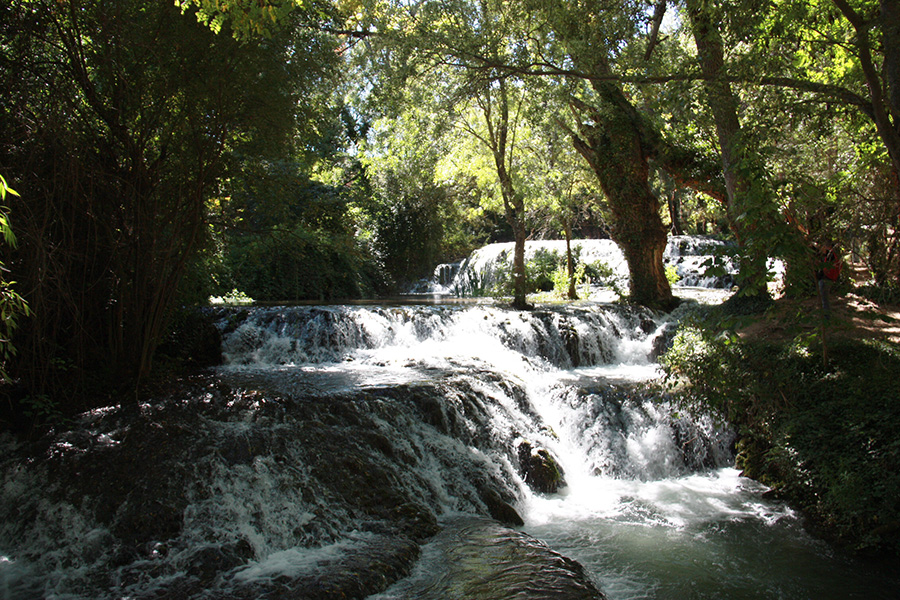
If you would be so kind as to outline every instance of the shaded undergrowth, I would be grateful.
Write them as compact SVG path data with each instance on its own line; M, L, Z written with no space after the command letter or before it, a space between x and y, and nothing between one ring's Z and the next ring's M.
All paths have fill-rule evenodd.
M668 352L661 358L667 381L685 407L711 409L735 426L739 433L737 465L745 474L773 487L773 493L802 510L818 533L858 552L900 554L900 417L900 348L887 342L836 337L823 346L820 335L799 336L789 339L741 338L725 325L720 314L684 320ZM821 356L827 350L827 363Z

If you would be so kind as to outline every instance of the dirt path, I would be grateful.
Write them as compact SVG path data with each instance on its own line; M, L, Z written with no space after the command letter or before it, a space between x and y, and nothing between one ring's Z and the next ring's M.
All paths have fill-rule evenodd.
M827 336L851 339L875 339L900 344L900 304L878 304L851 291L846 293L830 293L831 316L825 323ZM815 333L821 331L823 320L818 298L779 298L760 320L740 330L741 337L764 337L775 340L785 340L804 333ZM860 271L851 267L847 269L849 276L858 282L864 277Z

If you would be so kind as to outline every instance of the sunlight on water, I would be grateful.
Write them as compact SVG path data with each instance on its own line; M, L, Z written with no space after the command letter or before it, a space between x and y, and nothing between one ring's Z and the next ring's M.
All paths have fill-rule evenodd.
M637 383L650 381L659 378L662 373L658 363L639 362L634 364L624 363L577 368L560 374L559 381L574 385L599 381L614 383Z
M768 522L793 515L789 509L766 506L760 502L760 497L765 488L754 481L741 477L736 469L725 468L708 474L696 474L680 478L646 482L598 477L572 477L569 488L557 496L532 496L528 499L526 512L530 524L539 525L565 520L609 519L620 522L631 522L637 515L641 521L649 517L649 523L679 529L687 525L714 521L722 519L752 517Z

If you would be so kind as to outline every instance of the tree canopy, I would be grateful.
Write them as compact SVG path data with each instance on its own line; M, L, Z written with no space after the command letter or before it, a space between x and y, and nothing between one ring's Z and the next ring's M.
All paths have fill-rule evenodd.
M487 241L516 241L514 304L525 308L524 241L531 236L609 235L622 247L630 267L630 300L663 309L674 301L661 261L668 230L715 234L737 242L744 293L767 294L767 258L787 260L791 291L808 286L815 245L833 239L855 255L880 288L900 287L900 0L737 1L427 0L199 0L92 2L77 0L14 0L0 8L0 175L19 195L6 194L4 211L19 243L2 247L2 261L23 300L15 333L16 355L2 354L2 368L32 396L59 391L86 393L99 381L138 382L147 375L177 308L236 290L259 300L337 299L394 292Z

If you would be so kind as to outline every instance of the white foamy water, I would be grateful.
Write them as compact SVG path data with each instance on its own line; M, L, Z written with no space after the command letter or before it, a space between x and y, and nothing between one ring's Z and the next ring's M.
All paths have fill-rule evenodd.
M345 469L342 476L362 478L353 493L365 496L367 468L390 480L397 497L428 507L448 529L425 547L412 575L378 598L496 598L498 592L469 597L459 591L488 556L497 574L528 573L528 561L557 561L545 546L581 562L611 600L646 598L886 598L892 583L874 571L841 558L804 532L790 508L764 498L765 488L732 469L732 434L704 416L680 415L667 403L653 400L642 386L660 375L653 351L665 325L663 316L618 305L583 303L518 313L495 306L342 306L250 308L244 313L221 312L226 363L217 376L238 390L226 406L194 421L163 411L157 426L176 436L189 429L205 452L194 455L190 445L180 466L192 470L176 538L142 546L124 567L114 551L114 533L76 505L43 494L48 483L21 464L6 465L0 499L0 598L152 598L180 582L188 569L196 579L224 556L228 567L204 580L209 590L189 597L202 598L276 590L283 582L317 581L320 574L379 561L385 549L396 551L389 530L368 528L374 518L330 486L332 462L346 458L360 469ZM100 429L98 424L116 415L113 409L86 416L87 431L55 441L47 452L76 457L89 451L113 452L128 444L127 426ZM523 440L552 454L565 473L566 485L556 494L538 494L525 484L517 453ZM526 522L523 530L541 542L467 520L486 513L482 493L487 482L504 492ZM464 557L467 565L440 573L442 559ZM518 558L502 565L505 551Z
M459 264L438 266L431 280L417 283L410 292L415 293L448 294L460 296L482 296L488 294L495 285L511 271L514 252L514 242L500 242L478 248ZM736 268L726 256L728 244L714 239L697 236L670 236L664 252L664 263L674 269L677 276L676 286L712 289L729 289L733 284L733 278ZM630 275L623 252L616 243L608 239L575 239L570 244L578 262L585 265L602 264L612 272L604 281L594 281L590 293L592 299L600 301L614 301L617 295L609 289L613 286L627 290ZM566 256L566 244L564 240L528 240L525 246L525 261L530 261L541 255L562 258ZM719 256L719 261L726 271L725 275L710 276L705 272Z
M797 599L892 598L897 585L883 571L841 556L803 530L799 517L788 506L763 499L764 486L742 477L736 470L730 468L651 481L623 480L597 477L573 481L569 489L557 497L532 496L527 500L527 531L586 566L611 600L707 598Z

